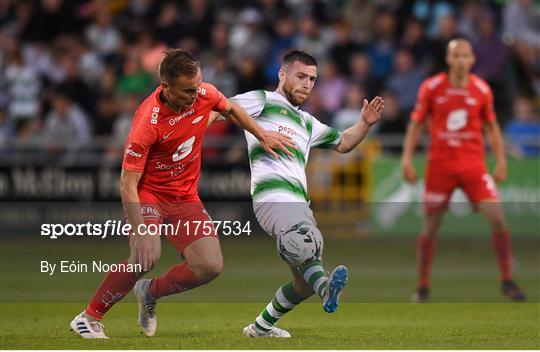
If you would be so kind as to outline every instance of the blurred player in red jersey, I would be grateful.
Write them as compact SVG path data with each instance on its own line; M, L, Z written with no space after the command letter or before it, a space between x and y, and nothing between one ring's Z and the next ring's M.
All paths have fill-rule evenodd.
M142 270L137 272L121 271L108 273L85 310L70 323L71 329L84 338L107 338L100 320L111 307L133 289L139 304L139 323L145 336L154 336L157 327L156 300L161 297L188 290L209 282L219 275L222 269L222 256L219 241L211 220L199 198L197 190L200 173L202 141L211 111L216 111L231 121L255 135L267 152L277 158L276 148L292 156L287 147L294 147L292 140L276 132L262 130L245 111L236 104L228 101L213 85L202 82L200 63L189 53L180 49L172 49L167 51L159 67L160 85L137 109L126 144L121 177L121 195L124 211L133 231L130 237L131 256L120 264L140 264ZM172 224L174 230L167 233L166 238L186 261L170 268L167 273L154 279L139 279L157 264L161 251L160 236L145 234L138 230L141 224L158 226L163 223ZM188 222L200 222L206 222L204 226L184 226Z
M470 72L475 60L471 44L466 39L455 39L448 44L446 60L449 70L426 79L421 85L405 138L402 159L402 169L405 182L416 183L417 175L412 162L414 151L423 132L424 126L429 119L430 144L425 182L424 205L425 215L423 229L418 239L417 246L419 280L417 290L413 296L414 302L426 302L429 298L429 278L435 250L435 241L449 200L455 188L461 187L477 210L483 214L491 226L493 246L502 275L501 289L503 294L516 301L525 300L525 295L512 280L510 271L511 251L509 231L504 218L495 182L502 182L506 177L506 162L502 135L494 112L492 92L487 83ZM496 157L496 165L492 177L488 172L485 165L484 154L483 129L485 131Z

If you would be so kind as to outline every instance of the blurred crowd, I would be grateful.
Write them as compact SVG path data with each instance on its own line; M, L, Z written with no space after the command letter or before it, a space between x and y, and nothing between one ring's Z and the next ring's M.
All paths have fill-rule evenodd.
M381 95L385 101L384 119L375 133L383 139L386 152L399 153L409 114L415 102L417 90L423 79L445 69L445 49L448 41L456 37L467 37L473 44L477 59L474 72L488 82L494 91L496 110L510 146L508 151L517 156L539 156L540 125L538 112L540 91L540 2L531 0L453 1L424 0L184 0L0 0L0 61L2 65L0 91L0 150L12 147L33 148L53 155L82 148L102 148L113 157L120 157L135 108L158 84L157 67L164 50L170 47L180 47L190 50L201 60L204 81L213 83L227 96L255 89L275 90L281 57L288 49L297 48L311 53L319 60L319 76L316 88L304 108L325 123L343 130L358 120L363 99ZM238 136L238 131L227 124L216 124L209 132L209 141L218 141L228 136Z

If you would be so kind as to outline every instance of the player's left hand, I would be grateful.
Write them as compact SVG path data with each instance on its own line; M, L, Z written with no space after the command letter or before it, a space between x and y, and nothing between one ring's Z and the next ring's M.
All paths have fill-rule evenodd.
M493 178L495 182L501 182L505 181L507 173L506 163L497 163L495 166L493 173Z
M263 138L259 141L264 150L274 158L278 158L278 154L273 150L276 149L283 151L287 155L293 156L293 154L287 147L291 148L296 149L295 144L291 138L283 135L278 132L265 130L263 133Z
M372 101L368 103L368 99L364 99L364 102L361 114L361 117L367 125L371 126L378 122L382 116L382 112L384 108L384 101L381 97L377 96Z

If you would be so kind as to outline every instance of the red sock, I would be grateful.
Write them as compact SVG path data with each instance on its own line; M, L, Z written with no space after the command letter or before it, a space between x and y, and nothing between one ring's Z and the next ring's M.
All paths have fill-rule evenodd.
M431 268L435 252L435 238L429 238L422 233L417 240L417 251L418 265L419 283L419 287L429 287L429 279L431 271Z
M86 314L98 320L100 320L107 311L116 303L122 299L125 295L129 293L134 286L137 280L138 280L134 273L130 272L124 272L120 271L118 272L109 272L95 293L89 304L85 310ZM128 260L125 260L119 264L127 264Z
M150 287L150 294L154 299L188 290L200 285L199 281L185 262L184 263L173 266L163 275L152 280Z
M498 264L501 271L503 281L510 280L511 278L510 272L511 258L511 249L510 236L507 231L494 231L492 234L492 242Z

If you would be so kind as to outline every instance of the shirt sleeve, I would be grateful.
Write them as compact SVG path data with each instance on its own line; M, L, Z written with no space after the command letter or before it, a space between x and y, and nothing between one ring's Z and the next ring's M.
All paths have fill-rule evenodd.
M413 110L411 114L411 120L420 123L424 123L431 112L431 91L428 87L427 81L424 81L419 90L417 97L416 103Z
M342 137L342 133L336 129L322 123L314 117L308 114L308 131L309 129L309 123L311 123L311 131L310 146L318 148L335 148L341 141Z
M157 129L156 125L153 125L148 117L149 114L142 113L138 110L135 114L134 121L125 145L122 168L130 171L139 172L143 172L145 167L147 157L151 147L157 141Z
M493 95L492 91L486 83L487 91L484 103L480 111L480 117L482 121L487 122L493 121L496 120L496 115L494 107L494 102Z
M264 108L266 100L266 93L262 90L255 90L257 91L252 91L241 94L235 96L230 99L231 101L236 103L242 107L252 118L256 118L260 115Z
M221 112L225 110L226 109L228 100L227 99L216 87L211 84L206 84L206 88L202 88L207 90L206 94L210 94L209 95L212 101L212 110L217 112Z

